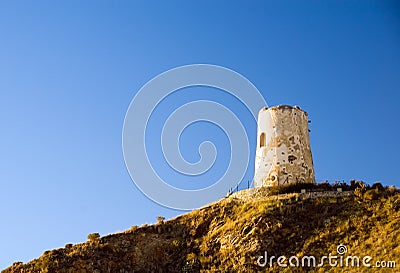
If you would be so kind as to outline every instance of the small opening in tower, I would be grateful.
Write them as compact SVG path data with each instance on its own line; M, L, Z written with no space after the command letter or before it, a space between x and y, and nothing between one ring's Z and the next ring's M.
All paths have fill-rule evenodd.
M266 138L265 133L262 133L260 136L260 147L265 147L266 145Z

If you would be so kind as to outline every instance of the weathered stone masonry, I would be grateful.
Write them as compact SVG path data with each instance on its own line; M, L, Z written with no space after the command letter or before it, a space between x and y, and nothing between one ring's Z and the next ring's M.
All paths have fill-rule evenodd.
M309 183L315 183L314 169L310 145L308 122L308 114L297 106L280 105L269 108L264 108L260 110L258 117L257 142L254 183L255 187L282 185L288 183L304 182Z

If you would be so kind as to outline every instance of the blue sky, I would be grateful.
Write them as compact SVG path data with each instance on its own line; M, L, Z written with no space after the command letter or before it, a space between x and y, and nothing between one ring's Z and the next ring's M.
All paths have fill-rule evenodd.
M0 215L0 269L18 261L27 261L41 255L43 251L86 240L87 233L98 232L103 235L146 223L153 223L159 214L169 218L183 212L163 207L146 198L133 184L125 167L121 145L122 127L126 110L137 91L148 81L160 73L178 66L196 63L216 64L235 70L249 79L262 93L269 105L284 104L299 105L310 114L311 143L317 180L341 180L360 179L370 183L380 181L384 184L400 186L398 167L400 125L398 107L400 100L400 7L396 1L256 1L252 2L212 1L191 2L173 1L167 3L143 1L1 1L0 6ZM204 140L205 136L216 139L222 160L217 167L223 168L227 141L218 129L206 124L199 124L199 130L185 132ZM184 156L195 162L195 148L183 143ZM191 97L190 92L170 102L173 106ZM236 102L226 99L226 103L235 109ZM251 180L252 168L244 177Z

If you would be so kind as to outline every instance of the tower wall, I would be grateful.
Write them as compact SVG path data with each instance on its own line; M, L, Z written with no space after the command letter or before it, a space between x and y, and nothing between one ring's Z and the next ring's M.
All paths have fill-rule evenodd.
M315 183L314 170L310 144L308 125L308 114L297 106L294 107L283 105L268 108L264 108L260 110L258 117L257 142L254 183L255 187L283 185L289 183L303 182L310 183Z

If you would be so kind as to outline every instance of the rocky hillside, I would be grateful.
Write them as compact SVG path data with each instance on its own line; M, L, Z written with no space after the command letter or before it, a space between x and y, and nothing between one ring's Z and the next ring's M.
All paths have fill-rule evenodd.
M312 194L308 193L274 194L281 193L263 189L237 193L205 207L164 222L161 216L157 225L134 227L124 232L110 235L101 238L95 233L88 236L89 240L85 243L74 245L67 245L63 248L47 251L39 258L26 264L15 263L1 273L30 272L167 272L275 272L279 271L284 272L400 272L400 197L399 190L379 187L369 189L361 185L354 192ZM330 265L327 259L319 266L322 256L330 255L338 256ZM361 267L356 267L356 260L349 260L346 268L346 257L358 255ZM316 266L307 260L303 257L312 255L316 257ZM277 265L277 257L283 255L287 259L280 262L287 267ZM370 268L363 265L363 258L368 255L372 258L365 264L371 264ZM377 269L376 262L387 267ZM342 253L347 247L347 252L338 254L340 244ZM275 256L274 260L269 265L270 256ZM297 258L300 267L295 266ZM267 251L267 263L264 262Z

